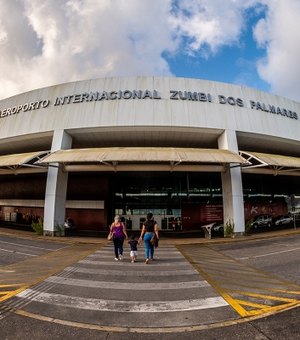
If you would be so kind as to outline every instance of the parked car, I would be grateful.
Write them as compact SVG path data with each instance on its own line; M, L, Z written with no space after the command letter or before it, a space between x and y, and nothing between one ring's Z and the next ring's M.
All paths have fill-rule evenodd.
M272 217L269 215L258 215L257 217L256 215L251 223L251 227L255 228L256 229L260 227L271 227L272 225Z
M212 228L213 231L219 233L221 233L221 235L224 231L224 226L223 222L215 222Z
M275 226L285 225L293 223L293 216L289 214L285 215L283 215L278 217L275 221Z

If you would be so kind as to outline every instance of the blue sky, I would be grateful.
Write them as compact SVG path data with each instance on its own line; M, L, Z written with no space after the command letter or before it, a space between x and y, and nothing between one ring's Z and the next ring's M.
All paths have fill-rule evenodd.
M240 34L239 41L235 44L222 46L216 54L205 57L198 53L192 55L182 54L178 54L174 56L166 56L172 73L179 77L185 77L198 78L218 81L253 87L267 92L270 91L270 85L259 77L256 67L257 60L263 58L266 52L264 48L259 48L253 36L253 28L258 21L265 17L265 11L262 10L257 13L254 8L249 10L245 19L245 26Z
M93 78L121 76L172 76L198 78L231 83L252 87L300 101L300 69L298 65L300 58L300 0L126 0L0 0L0 72L1 76L0 99L23 92L60 83Z
M257 49L251 35L247 32L243 38L245 42L245 46L241 47L224 47L215 55L207 59L195 56L178 55L173 58L167 57L170 67L171 72L180 77L184 77L197 78L218 81L253 87L268 92L270 89L270 85L259 77L255 65L256 60L264 56L264 49Z

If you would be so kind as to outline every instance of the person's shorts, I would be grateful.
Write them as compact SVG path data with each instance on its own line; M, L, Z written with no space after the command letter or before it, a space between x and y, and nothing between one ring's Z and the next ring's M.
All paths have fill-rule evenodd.
M135 257L139 254L138 253L137 251L130 251L130 257Z

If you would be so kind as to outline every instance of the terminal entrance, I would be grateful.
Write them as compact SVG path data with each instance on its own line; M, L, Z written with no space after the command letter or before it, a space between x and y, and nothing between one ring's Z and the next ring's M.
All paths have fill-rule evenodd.
M179 211L176 215L154 214L154 219L157 223L159 227L159 229L169 231L181 231L182 229L181 224L182 226L180 213ZM122 222L125 223L126 229L131 230L141 230L143 224L146 220L146 214L140 215L124 215L120 214ZM150 212L153 210L149 209L148 211Z
M151 173L141 172L139 173L117 173L111 178L112 192L113 196L111 200L112 204L110 216L112 221L114 215L120 215L128 230L140 230L146 218L147 213L151 212L161 231L176 231L197 230L201 230L201 224L205 224L208 219L214 218L218 220L222 218L222 202L221 181L220 174L196 173L165 173L159 172ZM210 209L206 208L208 205Z
M158 225L160 230L171 231L180 231L182 224L182 208L187 197L186 180L186 176L182 174L151 173L127 174L122 173L115 176L114 187L113 207L112 214L116 215L120 215L123 222L128 230L141 230L143 224L146 220L147 213L151 212Z

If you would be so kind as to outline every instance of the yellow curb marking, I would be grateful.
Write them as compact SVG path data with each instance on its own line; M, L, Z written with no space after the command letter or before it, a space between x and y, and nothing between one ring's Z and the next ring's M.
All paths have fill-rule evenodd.
M235 300L238 304L247 306L259 309L269 309L271 306L263 304L255 303L251 302L238 299Z
M0 285L0 302L2 302L9 299L14 296L28 288L28 285L22 284L16 284L8 285L10 284L6 284L4 285ZM3 288L8 288L11 287L21 287L17 289L1 290Z
M262 316L252 312L252 315L239 319L216 323L203 325L183 326L146 328L138 327L130 327L106 326L91 324L76 322L69 321L67 320L57 319L29 312L22 310L16 310L15 314L25 317L27 317L42 321L73 327L101 331L109 332L130 333L142 333L146 334L155 333L178 333L198 331L210 329L214 329L222 327L227 327L242 323L249 322L260 319ZM275 310L277 311L271 310L267 311L262 317L270 316L283 311L282 309ZM292 306L283 309L284 311L297 307L298 306Z
M296 295L300 295L300 291L292 291L288 290L276 289L270 289L270 291L278 292L280 293L291 294Z
M235 260L228 261L228 257L225 255L220 255L217 251L207 248L201 249L200 252L194 253L190 255L183 250L184 246L177 246L178 249L212 287L232 306L240 316L245 317L264 315L265 314L273 311L275 312L285 310L292 307L300 305L300 300L293 298L288 298L276 296L237 290L223 287L222 286L229 282L242 287L243 285L237 281L239 278L228 280L224 274L219 278L220 273L218 268L211 268L210 258L218 259L218 264L223 267L221 271L226 271L226 267L230 261L231 262ZM252 279L256 272L259 275L263 274L268 283L272 285L293 287L294 288L300 288L298 285L279 279L273 275L266 273L255 268L250 267L249 276ZM275 293L282 293L292 295L300 295L300 290L295 290L291 291L282 289L270 288L269 290L264 287L254 287L249 284L248 288L257 289L261 291L271 291ZM273 305L269 305L261 304L237 298L231 295L240 295L247 297L264 300L281 302L281 304ZM236 267L244 271L247 267L236 261ZM200 255L206 262L202 264L194 259ZM228 269L227 274L231 274L231 265ZM242 275L241 280L244 280L246 275ZM243 307L250 307L251 309L246 309ZM206 253L210 251L210 255ZM210 269L206 267L210 265Z
M251 297L259 298L263 299L279 301L287 302L291 303L299 301L298 300L287 298L280 297L268 295L253 293L249 292L245 292L231 289L228 289L229 292L232 292L241 295L243 295Z
M99 249L99 244L88 244L74 243L55 252L49 253L33 258L24 261L20 263L16 263L7 267L15 269L11 272L20 272L19 276L23 275L23 279L28 277L27 283L13 284L8 283L0 285L0 303L13 297L28 288L43 281L50 276L63 270L68 266L84 258ZM10 277L9 274L2 281L13 281L15 276ZM49 265L45 268L45 263ZM19 288L13 289L15 287L21 287ZM5 289L11 287L12 289ZM33 269L37 267L39 269ZM44 260L45 262L41 265ZM1 288L6 290L1 290Z
M237 303L235 299L230 296L226 291L226 290L222 289L212 277L200 268L198 264L196 265L191 256L190 256L186 253L180 249L179 250L186 258L195 268L208 283L225 299L237 312L237 313L243 317L248 316L248 314L246 310Z

